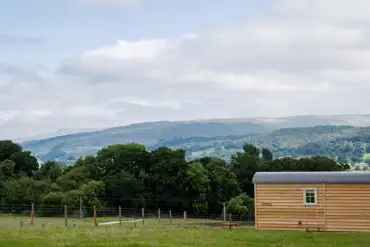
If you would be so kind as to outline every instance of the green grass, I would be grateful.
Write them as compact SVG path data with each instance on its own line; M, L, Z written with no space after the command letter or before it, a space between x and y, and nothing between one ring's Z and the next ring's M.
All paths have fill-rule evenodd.
M54 246L63 247L92 246L90 247L121 246L131 247L136 246L159 246L163 247L170 246L210 246L214 247L221 246L249 246L260 247L264 246L273 247L354 247L369 246L370 233L312 233L293 231L266 231L258 230L248 227L242 228L235 230L222 229L214 227L186 226L182 225L164 226L159 224L154 220L147 220L144 225L138 223L136 227L132 224L93 227L90 221L86 221L77 228L70 227L66 228L57 222L63 222L58 219L50 220L50 224L41 226L41 220L37 221L35 226L21 228L17 225L5 224L16 220L13 218L0 218L0 246L23 247L23 246L32 247Z

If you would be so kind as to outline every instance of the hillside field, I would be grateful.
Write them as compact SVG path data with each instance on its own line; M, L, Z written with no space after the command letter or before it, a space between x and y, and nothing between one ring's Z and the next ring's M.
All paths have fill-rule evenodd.
M215 247L220 246L225 246L282 247L288 246L301 247L325 247L329 246L342 247L347 247L351 246L362 247L368 246L369 233L316 233L292 231L263 231L248 227L233 230L223 229L216 227L178 226L163 226L155 223L137 227L127 226L116 226L68 228L60 226L49 225L44 228L37 226L30 228L10 227L4 227L1 222L0 218L0 246L24 247L22 246L35 247L53 246L66 247L78 246L101 247L110 247L119 246L136 247L140 246L147 247L163 247L200 246L204 247L209 246Z
M133 142L145 145L150 150L163 146L173 149L184 149L188 160L209 156L217 157L229 160L232 154L241 150L244 143L249 143L261 148L267 148L272 151L276 158L285 157L301 157L323 155L343 163L370 163L370 127L334 126L327 125L310 127L302 127L271 130L260 128L253 128L258 132L241 134L243 130L242 123L233 123L234 125L215 123L201 123L189 125L185 124L169 127L160 125L156 126L128 127L123 131L111 129L104 131L76 134L22 143L23 149L33 152L40 161L55 160L63 164L71 164L81 156L94 155L103 147L114 144L123 144ZM131 132L127 129L133 128Z

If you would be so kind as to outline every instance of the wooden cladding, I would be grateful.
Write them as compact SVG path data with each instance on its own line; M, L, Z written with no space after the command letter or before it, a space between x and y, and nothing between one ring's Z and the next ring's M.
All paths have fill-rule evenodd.
M255 205L256 228L260 229L283 230L305 230L328 231L349 231L370 232L370 184L255 184ZM305 205L304 193L305 189L314 189L316 190L316 205Z
M360 231L370 232L370 184L357 185L355 184L326 184L326 193L327 231L355 231L362 232Z

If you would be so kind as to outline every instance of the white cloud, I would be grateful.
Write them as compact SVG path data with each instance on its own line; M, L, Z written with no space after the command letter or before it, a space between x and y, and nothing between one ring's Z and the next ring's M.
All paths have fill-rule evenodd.
M90 5L92 4L97 5L114 6L129 7L136 6L144 1L145 0L60 0L62 1L66 1L70 3L77 4Z
M162 108L177 109L181 109L181 106L175 101L169 102L171 101L162 101L154 100L154 101L132 97L128 97L126 98L117 98L109 99L105 104L106 107L113 107L113 109L115 105L119 107L122 103L124 104L128 103L129 104L152 108Z
M4 123L9 120L10 120L20 114L19 113L18 111L7 110L3 110L5 111L0 111L0 121L1 121ZM0 122L0 126L1 126L1 122Z
M84 52L81 56L82 59L94 59L98 58L107 59L118 59L124 61L146 61L148 62L156 56L161 50L168 49L168 42L165 40L158 39L156 40L141 40L136 42L118 41L116 45L99 48L95 50Z
M15 135L23 116L15 112L25 112L33 117L31 127L43 131L61 128L98 127L123 124L134 122L167 119L173 120L197 118L275 116L316 113L320 114L357 113L368 111L370 84L370 15L370 2L362 0L284 0L274 2L269 12L250 21L193 34L186 33L178 38L148 38L135 41L120 40L95 49L81 52L80 56L65 60L51 83L44 84L43 91L29 84L9 84L1 83L3 92L10 92L14 97L5 99L0 92L0 111L13 110L0 119L6 126L0 134L10 133ZM20 98L29 100L25 105Z

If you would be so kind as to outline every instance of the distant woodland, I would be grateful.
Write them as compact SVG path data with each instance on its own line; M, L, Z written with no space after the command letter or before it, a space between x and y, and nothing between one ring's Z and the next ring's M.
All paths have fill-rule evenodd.
M337 162L330 158L323 156L318 156L297 159L288 157L282 158L274 158L272 152L266 148L260 149L253 145L246 143L242 145L241 150L233 153L229 161L218 158L207 156L189 161L186 158L186 151L182 149L172 149L163 146L152 150L147 150L144 146L135 143L110 145L99 150L96 155L92 155L80 158L71 166L62 166L55 161L49 160L40 165L35 157L30 152L23 150L20 145L11 141L5 140L0 142L0 205L30 205L32 201L39 206L61 208L63 204L73 209L78 209L81 198L85 207L91 207L95 205L99 208L105 208L122 206L131 208L168 209L180 212L185 209L190 213L221 213L221 207L220 202L228 202L228 211L242 214L248 211L247 204L252 201L254 197L252 179L255 172L260 171L334 171L350 169L347 164Z

